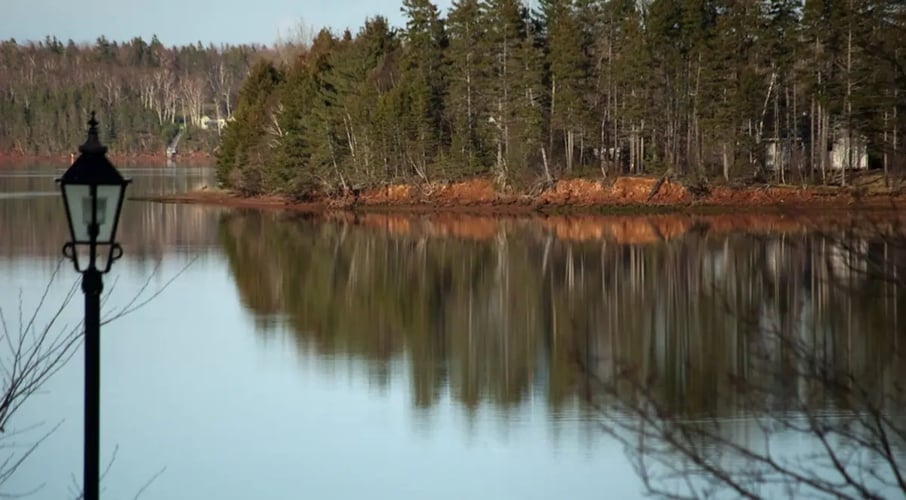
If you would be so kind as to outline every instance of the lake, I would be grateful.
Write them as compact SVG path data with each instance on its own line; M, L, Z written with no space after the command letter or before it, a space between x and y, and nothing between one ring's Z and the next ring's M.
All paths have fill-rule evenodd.
M105 279L104 316L150 297L147 305L102 327L101 498L183 499L400 498L462 499L638 498L644 490L623 443L601 427L612 420L603 390L627 363L658 379L656 396L674 417L721 422L734 443L756 438L735 378L749 378L758 361L787 369L785 354L767 338L756 350L746 332L767 331L800 338L883 395L906 375L896 348L904 339L904 292L897 281L877 278L896 275L906 264L906 249L886 238L902 223L898 214L730 215L492 217L466 214L306 214L127 201L119 231L125 254ZM33 310L59 262L67 228L52 169L0 170L0 302L7 324L15 331L20 312ZM13 418L6 449L18 451L58 426L2 487L3 494L31 492L30 498L75 498L81 478L83 365L80 350ZM211 168L122 168L134 180L129 195L180 192L214 184ZM797 412L807 384L794 371L759 386L771 386L770 413ZM59 304L78 275L66 261L49 291L46 304ZM831 395L813 398L808 403L830 419L853 411ZM83 314L80 292L64 311L58 324L76 324ZM43 307L37 322L49 320L53 306Z

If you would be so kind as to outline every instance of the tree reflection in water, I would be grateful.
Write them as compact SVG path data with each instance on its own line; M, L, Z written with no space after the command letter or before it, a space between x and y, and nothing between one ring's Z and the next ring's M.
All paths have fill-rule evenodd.
M486 400L505 408L521 402L529 392L544 394L553 409L592 390L584 365L605 380L618 374L617 360L658 379L659 399L667 402L672 414L730 416L742 410L732 379L751 376L752 325L773 326L785 334L803 336L838 363L884 386L903 372L890 347L897 342L905 294L892 283L873 280L864 272L869 265L900 269L906 262L906 254L865 231L866 221L836 219L797 221L777 217L746 223L751 230L731 230L741 222L718 217L682 217L500 219L447 215L412 217L381 215L321 217L239 211L222 217L219 233L244 304L254 312L263 330L279 321L290 326L300 349L366 359L375 380L386 380L387 361L400 356L409 361L416 406L431 406L446 388L467 408ZM778 396L797 388L786 380L773 380ZM782 412L784 397L774 400Z

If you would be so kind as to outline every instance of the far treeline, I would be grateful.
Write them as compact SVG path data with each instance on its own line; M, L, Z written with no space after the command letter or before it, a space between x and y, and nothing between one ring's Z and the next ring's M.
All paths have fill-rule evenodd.
M44 41L21 43L13 39L0 42L0 154L29 155L50 155L74 152L84 138L89 113L96 110L105 140L113 152L121 154L152 153L163 155L167 144L184 128L179 150L196 150L210 153L218 142L218 120L225 120L231 115L239 89L254 62L269 51L259 46L214 46L190 45L175 47L166 47L154 36L149 43L139 37L127 42L110 41L102 36L92 45L77 44L71 40L66 43L49 36Z
M899 0L538 0L531 9L520 0L456 0L445 19L429 0L403 0L406 28L396 30L382 17L368 19L356 34L320 31L305 50L290 64L258 63L243 85L232 121L224 132L218 157L220 182L245 193L280 192L301 196L314 192L338 192L398 182L444 182L471 177L491 178L500 186L536 186L557 178L581 175L609 176L624 173L670 173L696 181L758 179L779 182L847 183L848 170L872 167L895 173L903 167L904 101L900 91L906 76L906 6Z

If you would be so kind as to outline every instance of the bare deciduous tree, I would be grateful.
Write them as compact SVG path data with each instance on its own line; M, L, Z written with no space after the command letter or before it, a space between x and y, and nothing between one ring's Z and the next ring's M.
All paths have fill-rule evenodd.
M54 268L36 303L27 315L24 309L23 298L20 291L16 318L10 318L8 310L0 305L0 325L3 337L0 341L0 490L39 446L58 428L59 424L50 427L24 447L11 442L41 428L39 424L7 432L10 423L22 405L71 359L83 339L83 323L69 324L64 322L64 313L76 298L81 296L78 278L69 284L61 300L54 305L49 304L54 289L61 286L61 270L69 263L61 259ZM187 264L156 288L151 285L160 274L160 266L154 269L136 292L125 304L110 311L102 318L102 325L119 319L145 306L158 296L195 261L191 259ZM108 289L103 300L105 305L116 285L115 281Z

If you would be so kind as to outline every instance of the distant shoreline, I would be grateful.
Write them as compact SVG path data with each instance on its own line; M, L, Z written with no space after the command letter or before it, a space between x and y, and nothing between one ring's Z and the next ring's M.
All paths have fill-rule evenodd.
M0 168L25 168L33 166L59 166L63 168L69 165L74 158L78 156L79 152L73 152L71 157L70 153L39 155L27 155L4 153L0 152ZM167 157L161 153L120 154L115 152L108 152L107 156L114 165L121 166L165 166L169 163ZM193 152L177 155L173 162L177 165L203 166L208 165L213 165L215 160L212 154L201 152Z

